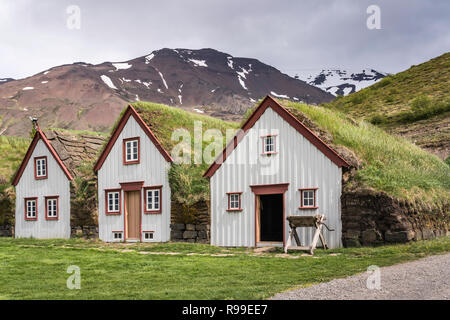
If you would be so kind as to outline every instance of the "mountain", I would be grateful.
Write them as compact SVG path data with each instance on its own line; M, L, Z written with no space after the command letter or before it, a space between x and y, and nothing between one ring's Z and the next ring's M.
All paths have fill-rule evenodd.
M0 85L14 80L13 78L0 78Z
M340 97L325 106L340 110L355 118L363 118L393 133L407 138L414 143L444 159L449 158L450 150L450 51L440 56L396 74L390 75L373 85L345 97Z
M55 67L27 78L8 82L0 86L0 111L2 115L0 126L0 132L5 130L5 134L27 136L30 126L28 119L30 115L38 117L42 127L56 127L81 130L108 131L125 105L130 102L140 100L166 104L228 120L240 120L245 111L254 105L257 100L268 94L278 97L315 104L331 101L335 97L320 89L282 73L278 70L255 59L239 58L211 49L192 50L186 49L162 49L145 56L123 62L106 62L96 65L81 62Z
M296 75L295 77L315 86L336 96L338 95L345 96L351 93L358 91L375 83L388 75L388 74L371 69L353 70L354 71L339 69L323 69L321 70L309 70Z

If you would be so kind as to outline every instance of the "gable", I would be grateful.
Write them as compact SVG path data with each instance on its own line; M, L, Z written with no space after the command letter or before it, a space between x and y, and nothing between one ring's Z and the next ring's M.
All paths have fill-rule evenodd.
M107 144L101 154L94 167L94 171L97 172L102 166L112 149L116 143L122 143L122 141L117 141L124 128L127 124L130 118L134 119L146 135L154 145L164 158L168 162L173 162L172 158L168 153L162 146L149 127L145 123L133 107L130 104L123 115L119 121L110 138Z
M285 121L289 124L300 134L304 137L327 157L336 165L339 167L347 167L350 165L315 134L270 96L266 96L266 97L247 120L242 127L207 170L204 175L204 177L212 177L221 165L234 150L247 133L256 123L268 108L270 108L280 116Z
M63 171L67 178L72 182L73 179L70 173L66 167L63 163L58 155L51 145L43 132L38 128L34 137L26 153L24 158L15 175L12 182L12 186L16 186L20 180L22 176L24 171L27 166L32 155L39 141L42 141L47 148L52 157L53 157Z

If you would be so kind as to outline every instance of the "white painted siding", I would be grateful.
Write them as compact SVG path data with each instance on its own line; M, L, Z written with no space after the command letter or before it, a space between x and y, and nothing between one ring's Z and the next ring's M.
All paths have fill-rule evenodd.
M168 178L168 172L170 168L170 164L164 158L133 117L131 115L98 173L99 225L99 238L104 241L114 241L112 231L124 231L124 220L125 192L121 191L122 206L120 215L105 215L105 189L121 189L120 183L144 181L144 187L149 186L162 185L161 196L162 194L161 203L162 213L158 214L143 214L144 202L144 193L141 189L141 207L142 231L155 231L153 241L158 242L164 242L170 240L170 211L171 205L170 200L171 196ZM131 165L123 165L123 139L129 138L140 137L140 163Z
M52 238L70 238L70 182L67 177L42 140L39 140L16 188L15 234L15 237ZM45 220L45 196L55 196L59 196L59 220ZM47 161L48 179L36 180L34 176L34 157L39 157L42 156L47 156ZM30 197L37 197L37 221L25 221L25 208L24 199Z
M285 215L303 215L324 214L327 220L326 224L336 231L330 232L324 229L324 234L329 246L333 248L341 246L341 226L340 205L342 170L275 112L269 107L253 127L253 132L246 135L223 164L210 179L211 201L211 244L222 246L255 246L255 196L250 187L252 185L290 183L285 195ZM318 187L317 194L317 210L300 210L300 193L299 188ZM270 157L262 156L262 141L260 135L277 133L276 148L277 154ZM242 192L242 212L227 212L227 192ZM300 239L303 244L309 244L312 238L312 231L304 232L311 229L300 228ZM250 165L243 162L239 163L237 159L248 159L247 154L256 157L254 164ZM277 169L275 174L265 174L264 168L270 165ZM290 228L285 220L285 237L287 241ZM267 161L266 165L260 161Z

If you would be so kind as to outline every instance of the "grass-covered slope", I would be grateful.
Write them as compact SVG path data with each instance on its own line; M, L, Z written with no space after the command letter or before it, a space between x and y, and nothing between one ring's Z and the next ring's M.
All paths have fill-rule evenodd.
M448 156L450 144L450 53L446 53L438 57L417 66L413 66L407 70L387 77L371 86L345 97L339 97L330 103L324 106L344 112L355 118L361 118L369 121L393 133L407 137L411 141L437 154L443 159Z
M330 134L334 145L343 146L353 151L362 163L362 167L356 171L354 179L346 188L352 188L351 183L385 192L395 197L439 206L450 201L450 167L435 156L410 143L406 139L388 134L383 130L363 120L353 121L342 113L327 108L310 106L282 100L282 104L294 115L299 112L303 114L322 130Z

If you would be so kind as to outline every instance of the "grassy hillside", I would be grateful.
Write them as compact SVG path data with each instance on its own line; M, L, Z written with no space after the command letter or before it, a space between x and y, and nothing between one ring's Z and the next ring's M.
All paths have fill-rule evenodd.
M362 168L357 171L353 183L385 192L396 197L415 201L432 203L438 205L450 202L450 167L436 157L400 137L390 135L383 130L363 120L351 121L345 114L322 107L312 107L304 104L300 104L287 101L281 103L293 114L300 112L315 123L319 128L326 131L332 136L333 144L343 146L352 150L362 162ZM347 185L348 189L353 185Z
M436 153L443 158L447 157L450 146L450 53L446 53L438 57L399 73L387 77L371 86L345 97L339 97L332 102L323 106L341 111L355 118L361 118L369 121L393 133L405 136L419 145Z
M5 185L5 182L9 182L10 179L21 162L28 148L31 139L16 137L0 136L0 183Z

